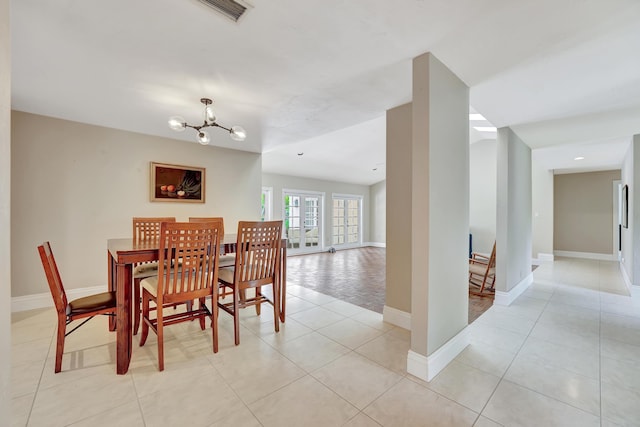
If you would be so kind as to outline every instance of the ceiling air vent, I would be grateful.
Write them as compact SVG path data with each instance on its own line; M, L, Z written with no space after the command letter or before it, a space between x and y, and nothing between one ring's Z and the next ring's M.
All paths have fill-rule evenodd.
M222 14L228 18L236 22L244 15L247 10L249 5L243 2L239 2L234 0L198 0L202 3L208 6Z

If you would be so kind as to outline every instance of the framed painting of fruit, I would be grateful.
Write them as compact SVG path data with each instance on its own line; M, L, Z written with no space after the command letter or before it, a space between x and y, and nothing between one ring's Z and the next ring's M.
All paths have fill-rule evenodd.
M205 203L205 168L150 162L151 171L150 184L151 201L160 202L186 202Z

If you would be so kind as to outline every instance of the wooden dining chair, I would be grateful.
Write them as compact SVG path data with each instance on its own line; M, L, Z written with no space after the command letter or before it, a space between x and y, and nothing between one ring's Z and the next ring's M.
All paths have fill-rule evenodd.
M280 285L279 281L282 231L282 220L261 222L240 221L238 225L235 264L233 268L219 269L219 285L214 287L214 312L213 317L217 322L218 308L232 315L234 320L235 345L239 345L240 341L239 332L239 309L254 305L259 316L261 304L266 302L272 305L274 309L274 331L279 332L280 294ZM233 297L232 302L218 302L219 286L227 287L233 291ZM261 286L272 285L272 301L261 292ZM245 298L245 290L255 288L255 297ZM218 352L217 336L214 345L214 352Z
M62 365L62 358L64 350L65 337L73 332L92 318L97 315L105 314L115 316L116 310L116 295L113 291L101 293L68 301L55 259L49 242L45 242L41 245L37 247L57 313L58 320L57 333L56 355L54 373L60 373ZM72 321L83 318L86 319L67 333L66 328Z
M235 253L225 253L225 251L221 249L221 252L219 258L219 267L221 268L234 266L235 262ZM222 217L189 217L189 222L207 222L213 220L220 220L223 225L223 236L224 234L224 221Z
M496 245L495 241L492 250L489 256L474 252L469 260L469 278L470 292L482 296L487 295L483 292L486 290L493 291L495 280ZM479 288L478 292L472 292L471 288Z
M218 257L223 228L221 220L198 223L165 222L161 224L159 250L158 275L142 279L142 326L140 346L145 344L150 329L157 334L159 371L164 370L164 337L163 328L172 324L199 319L201 328L205 330L205 321L207 317L211 318L214 343L217 339L217 319L212 317L211 313L205 303L206 298L213 298L213 289L218 280ZM162 307L183 303L187 305L187 310L166 315ZM170 265L176 265L180 259L180 268L170 269ZM157 309L152 310L150 306L152 301ZM189 303L198 300L197 306ZM150 317L155 312L155 318Z
M160 224L163 222L176 222L176 217L133 217L132 223L133 227L133 232L132 234L134 243L139 243L144 242L157 244L160 232ZM133 269L134 289L134 295L133 304L134 314L133 335L137 334L140 326L141 312L140 306L141 300L141 295L140 282L145 278L157 275L158 271L158 261L152 261L135 264Z
M221 242L221 248L219 256L219 268L224 268L233 267L235 264L235 253L226 252ZM223 217L189 217L189 222L207 222L213 220L220 220L223 225L223 236L224 234L224 224ZM227 292L224 291L218 294L219 299L225 298L227 295L231 295L233 293L231 291Z

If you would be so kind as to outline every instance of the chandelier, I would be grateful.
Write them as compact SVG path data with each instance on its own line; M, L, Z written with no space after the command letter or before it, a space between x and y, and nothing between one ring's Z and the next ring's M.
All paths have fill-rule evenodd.
M182 116L174 116L170 117L168 122L170 128L178 132L184 131L187 127L194 129L197 133L197 139L200 144L204 145L208 145L210 141L209 133L202 129L209 127L218 127L228 132L232 140L239 141L244 141L246 138L246 132L241 126L233 126L229 128L223 126L217 123L214 111L212 106L213 102L210 98L201 98L200 102L205 105L204 114L204 121L202 125L196 126L188 124Z

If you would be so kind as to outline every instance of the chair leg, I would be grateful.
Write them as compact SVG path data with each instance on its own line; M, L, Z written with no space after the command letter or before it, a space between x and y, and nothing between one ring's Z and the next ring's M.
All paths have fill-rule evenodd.
M58 317L57 340L56 348L56 352L55 367L54 372L57 373L61 371L62 359L64 349L64 345L66 329L66 316L59 314Z
M142 323L142 330L140 340L140 346L144 345L148 336L149 328L147 321L149 317L149 298L147 294L143 291L142 302L142 314L143 318Z
M157 317L157 322L156 326L158 346L158 353L159 371L164 371L164 359L163 330L163 326L162 307L158 304Z
M260 294L261 287L256 287L255 290L255 297L257 301L261 296L261 292ZM261 303L255 305L257 315L260 316L261 312Z
M273 298L274 318L275 332L279 332L280 309L280 289L278 284L274 283L272 284L273 290Z
M211 324L212 330L213 352L216 353L218 352L218 319L219 309L218 305L219 293L219 284L215 283L214 287L212 299L212 312L211 316L212 326Z
M239 312L238 301L240 297L240 293L237 287L238 286L234 286L233 309L234 329L235 345L239 345L240 341L239 326Z
M205 315L206 312L205 307L205 301L204 297L199 299L199 304L200 312L198 313L201 330L205 330L206 326L205 325L205 320L206 322Z
M141 280L139 279L134 279L134 297L133 301L134 307L134 316L133 335L137 334L139 329L141 317L141 301L140 303L141 295L141 288L140 284Z
M480 290L481 294L484 291L485 287L487 281L488 271L484 275L482 283Z

